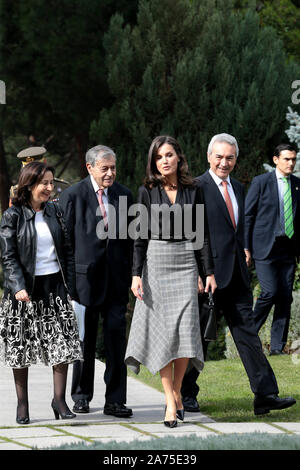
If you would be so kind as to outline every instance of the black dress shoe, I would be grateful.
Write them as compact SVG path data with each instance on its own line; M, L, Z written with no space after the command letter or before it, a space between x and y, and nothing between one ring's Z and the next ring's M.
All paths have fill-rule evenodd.
M254 400L254 411L255 415L259 415L266 414L270 412L270 410L279 410L287 408L292 406L297 402L293 397L280 398L275 394L270 394L268 395L260 396L256 396Z
M80 399L76 401L73 407L73 411L77 413L89 413L90 409L89 407L89 403L87 399Z
M277 355L287 355L287 353L281 350L271 350L269 354L270 356Z
M184 410L188 412L200 412L199 404L198 403L195 397L186 397L181 399L184 407Z
M132 416L132 409L128 408L123 404L115 403L106 403L104 407L104 414L122 418L127 418Z

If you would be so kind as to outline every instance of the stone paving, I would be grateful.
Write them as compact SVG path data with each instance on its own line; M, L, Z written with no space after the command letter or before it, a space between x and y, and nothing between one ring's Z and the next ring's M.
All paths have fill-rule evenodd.
M106 443L110 441L123 442L130 442L134 440L144 441L154 438L158 439L167 435L178 436L196 435L200 438L210 435L257 432L276 434L300 435L300 423L282 422L278 423L275 421L271 423L258 422L248 423L218 423L201 413L186 413L184 423L178 422L178 427L171 430L165 427L162 423L164 411L164 395L150 387L133 378L128 377L128 401L127 406L133 408L134 414L132 418L121 420L103 414L104 398L104 385L103 381L104 365L100 361L96 361L95 388L95 395L91 405L91 410L89 414L79 414L72 420L55 420L50 404L52 397L52 369L44 366L32 366L29 371L30 424L26 426L18 426L15 421L16 399L11 369L0 367L0 450L29 450L33 448L41 449L79 442L91 443L99 441ZM70 387L72 368L70 366L67 396L70 397ZM69 398L68 403L71 409L72 402Z

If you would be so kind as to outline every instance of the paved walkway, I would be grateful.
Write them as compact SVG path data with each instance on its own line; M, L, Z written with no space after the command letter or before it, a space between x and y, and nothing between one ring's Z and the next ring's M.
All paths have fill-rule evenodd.
M164 395L150 387L133 378L128 377L128 401L127 406L133 408L134 414L132 418L122 420L103 414L104 398L104 385L103 380L104 364L96 360L96 370L95 381L97 385L89 414L79 414L72 420L55 420L50 404L52 397L52 369L44 366L32 366L29 371L30 424L26 426L18 426L15 421L16 407L16 399L11 369L0 367L0 450L23 450L35 448L39 449L77 442L86 442L91 443L98 441L105 443L113 440L119 442L129 442L137 439L141 441L170 435L175 436L197 435L199 438L222 433L266 432L276 434L281 433L296 434L300 435L300 423L277 423L267 424L262 422L258 423L216 423L210 418L200 413L186 413L184 424L179 422L177 428L170 430L162 424L164 409ZM68 382L68 398L70 395L70 387L72 367L70 367ZM67 402L71 408L72 402L70 397Z

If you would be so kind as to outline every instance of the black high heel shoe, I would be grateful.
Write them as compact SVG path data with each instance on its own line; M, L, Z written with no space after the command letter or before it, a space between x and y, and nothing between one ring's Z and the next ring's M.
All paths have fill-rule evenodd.
M29 415L28 414L28 409L27 412L25 414L25 416L20 416L18 413L18 408L17 406L16 422L21 425L26 425L30 423Z
M182 421L184 421L184 417L185 411L183 406L181 409L177 408L176 413L176 417ZM176 398L175 400L176 404L176 408L178 406L177 403Z
M169 421L164 420L164 425L167 427L171 428L175 428L177 425L177 420L173 420ZM167 406L165 406L165 415L166 415ZM165 418L165 416L163 417Z
M180 409L177 409L176 414L177 418L181 420L182 421L184 421L184 408Z
M26 425L30 423L30 421L29 416L22 417L17 415L16 418L16 422L21 425Z
M58 420L60 416L62 420L63 419L71 419L76 417L76 414L72 413L70 409L67 406L67 411L65 412L61 412L58 407L57 404L53 398L51 405L52 408L55 416L55 419Z

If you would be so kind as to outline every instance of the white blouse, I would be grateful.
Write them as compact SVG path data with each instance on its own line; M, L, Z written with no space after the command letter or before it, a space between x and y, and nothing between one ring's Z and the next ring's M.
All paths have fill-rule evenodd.
M35 275L37 276L51 274L58 272L60 270L56 255L55 248L52 236L48 226L44 219L43 215L43 211L38 211L40 212L36 212L35 219L35 225L37 236L37 245L36 256Z

